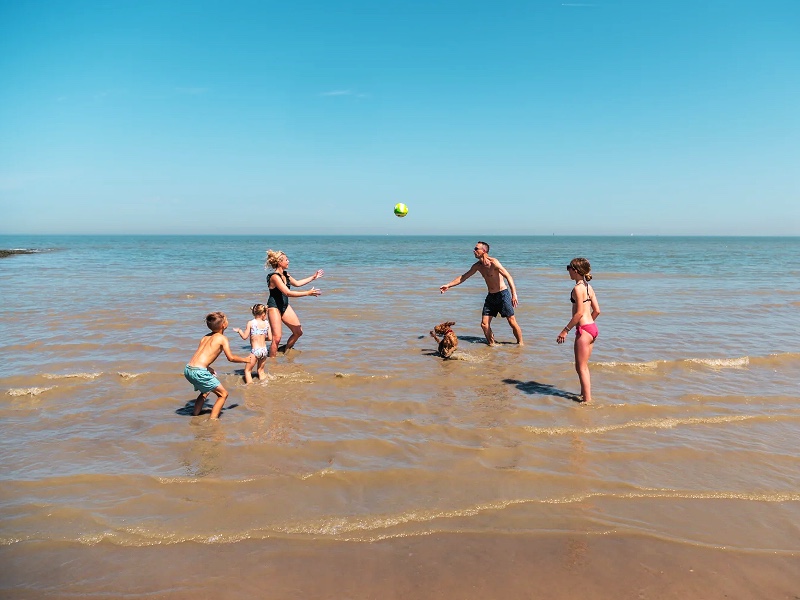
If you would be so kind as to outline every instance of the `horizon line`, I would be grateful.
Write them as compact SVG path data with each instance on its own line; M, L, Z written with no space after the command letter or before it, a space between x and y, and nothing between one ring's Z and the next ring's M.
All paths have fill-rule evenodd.
M461 237L533 237L550 238L554 237L567 238L629 238L633 237L646 238L683 238L687 237L704 238L799 238L800 234L672 234L594 234L590 235L580 234L509 234L475 233L453 234L415 233L284 233L277 234L249 233L8 233L0 232L0 236L13 237L53 237L57 236L74 237L260 237L264 238L281 237L428 237L450 238Z

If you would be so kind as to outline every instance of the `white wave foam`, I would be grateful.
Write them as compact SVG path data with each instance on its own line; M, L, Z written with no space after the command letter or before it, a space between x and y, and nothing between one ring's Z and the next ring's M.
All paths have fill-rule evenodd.
M297 372L293 373L267 373L267 379L271 381L281 381L283 380L294 383L313 383L314 379L311 374L304 372Z
M27 538L15 537L0 537L0 546L8 546L20 543L27 541Z
M102 375L102 372L96 373L81 373L59 374L44 374L44 377L48 379L65 379L74 378L85 379L89 380L94 379Z
M456 351L450 358L449 360L457 360L472 363L481 363L487 361L488 356L482 356L474 355L470 353L466 352Z
M588 434L601 433L630 428L646 428L669 429L684 425L728 423L763 418L758 415L733 415L729 416L705 417L670 418L652 419L628 422L610 425L583 428L573 427L546 427L524 426L525 430L535 434L554 435L560 435L580 433Z
M306 480L314 477L324 477L328 475L332 475L338 473L334 468L326 467L317 472L302 474L298 477L302 480Z
M666 498L680 500L734 500L746 502L786 503L800 501L800 493L788 491L750 492L717 490L699 491L644 487L628 491L614 492L592 491L564 496L501 499L461 507L434 509L413 509L393 514L374 515L330 516L308 520L299 520L239 532L182 534L140 525L122 527L115 530L79 535L76 541L86 545L95 545L104 541L110 541L123 546L141 547L190 542L206 544L225 544L252 539L269 539L276 535L326 536L349 541L373 542L384 539L420 536L447 530L447 527L434 527L433 521L463 518L523 505L545 505L574 504L593 499L642 500ZM426 525L424 530L391 531L396 527L415 523ZM8 545L22 541L19 537L0 538L0 545ZM609 532L592 532L601 535Z
M715 369L739 369L748 367L750 363L750 357L746 356L737 358L693 358L673 360L658 360L643 362L622 362L614 361L593 363L593 365L600 368L621 369L639 372L652 371L661 368L672 368L684 365L697 366Z
M747 356L739 358L733 358L711 359L697 358L685 359L685 362L709 367L715 369L735 368L737 369L749 366L750 358Z
M757 493L718 491L698 492L664 489L645 488L638 491L623 493L591 492L581 493L563 497L541 498L523 498L492 501L471 506L449 509L410 510L399 514L363 517L334 517L278 526L273 529L286 534L295 534L331 536L339 537L343 535L383 530L410 523L429 523L435 520L471 517L487 512L503 510L512 506L530 504L570 504L582 502L592 498L637 499L664 498L712 500L717 499L728 499L763 502L792 502L800 500L800 493L794 492ZM379 534L379 538L392 537L420 534L404 532L405 533Z
M58 386L41 387L9 389L7 394L11 396L16 397L28 395L33 396L37 396L54 388Z
M142 375L144 374L142 373L136 373L118 372L118 374L122 379L126 380L133 379Z
M389 375L366 375L358 376L354 374L350 373L339 372L335 372L334 375L337 378L344 378L359 377L367 379L389 379L393 376Z
M593 498L634 499L667 498L698 500L707 500L726 499L761 502L774 502L778 503L800 501L800 493L783 492L765 493L729 492L721 491L699 492L651 488L645 488L641 491L622 493L589 492L566 497L541 500L540 502L546 504L566 504L580 502Z
M620 368L637 371L648 371L657 369L659 365L664 363L666 361L657 361L641 362L618 362L614 361L606 362L596 362L593 366L609 368Z

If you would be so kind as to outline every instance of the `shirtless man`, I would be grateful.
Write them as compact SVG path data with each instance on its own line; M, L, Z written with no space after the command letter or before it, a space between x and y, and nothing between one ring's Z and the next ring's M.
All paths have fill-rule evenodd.
M447 284L440 287L440 292L444 293L450 288L460 284L473 275L476 271L481 273L488 287L488 292L483 306L481 326L489 346L493 346L495 342L491 326L492 318L499 313L501 317L506 318L519 345L523 345L522 333L514 315L514 307L519 305L514 282L510 274L497 259L488 255L489 243L478 241L473 250L476 261L468 271Z

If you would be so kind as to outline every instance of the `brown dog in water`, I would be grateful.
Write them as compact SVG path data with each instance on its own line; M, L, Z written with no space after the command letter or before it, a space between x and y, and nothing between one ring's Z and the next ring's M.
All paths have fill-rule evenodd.
M456 323L454 322L443 322L435 327L434 330L430 331L430 334L438 344L438 353L444 358L450 358L450 357L456 349L458 345L458 340L454 332L450 327ZM443 337L441 340L437 337L437 334Z

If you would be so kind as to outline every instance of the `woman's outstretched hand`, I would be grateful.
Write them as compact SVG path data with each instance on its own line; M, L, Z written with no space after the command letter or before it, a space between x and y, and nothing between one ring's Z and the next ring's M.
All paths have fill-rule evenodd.
M321 295L322 291L320 289L313 287L309 290L309 295L313 296L317 296Z
M318 269L312 277L312 280L314 280L324 276L324 270L322 269Z

